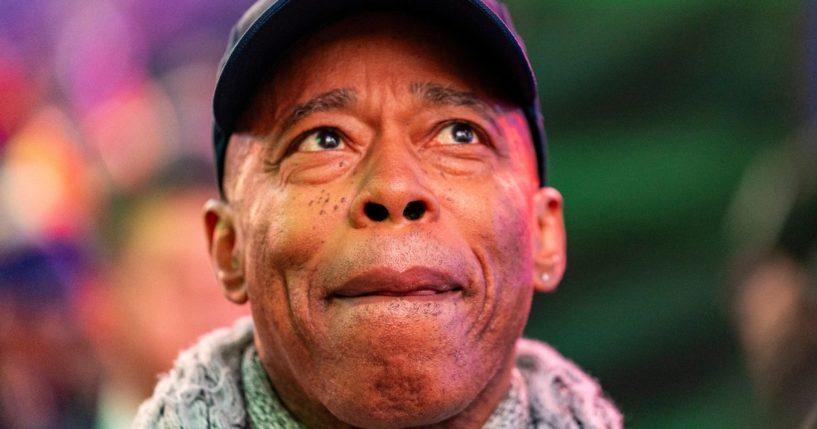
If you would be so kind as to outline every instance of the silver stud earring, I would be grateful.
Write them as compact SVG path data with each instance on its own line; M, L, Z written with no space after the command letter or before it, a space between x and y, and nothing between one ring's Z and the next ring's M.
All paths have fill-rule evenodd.
M228 272L224 270L217 270L217 277L220 281L225 283L232 282L242 279L244 273L238 272Z
M550 277L549 273L542 273L540 276L540 280L544 283L548 283L550 281Z

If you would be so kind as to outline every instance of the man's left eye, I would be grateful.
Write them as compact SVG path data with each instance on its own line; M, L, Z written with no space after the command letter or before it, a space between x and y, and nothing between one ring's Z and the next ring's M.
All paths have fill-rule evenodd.
M458 145L479 143L480 141L477 133L472 125L462 122L456 122L445 127L437 134L436 141L444 145Z

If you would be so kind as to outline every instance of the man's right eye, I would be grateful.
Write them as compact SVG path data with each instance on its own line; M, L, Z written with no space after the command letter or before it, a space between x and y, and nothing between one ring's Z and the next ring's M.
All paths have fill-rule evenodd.
M341 135L337 130L329 128L323 128L310 132L297 143L297 150L305 152L314 152L336 150L343 148L345 144Z

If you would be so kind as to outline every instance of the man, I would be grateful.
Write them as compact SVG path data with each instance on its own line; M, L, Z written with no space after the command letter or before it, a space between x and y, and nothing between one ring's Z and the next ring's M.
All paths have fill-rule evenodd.
M220 72L215 98L215 144L224 199L208 203L205 218L215 272L231 301L251 303L252 321L213 335L183 355L140 412L136 427L599 427L621 427L621 418L593 380L544 344L519 339L530 308L532 292L554 290L566 267L561 195L544 184L544 142L533 75L504 7L493 1L407 1L381 2L300 0L258 1L238 24Z

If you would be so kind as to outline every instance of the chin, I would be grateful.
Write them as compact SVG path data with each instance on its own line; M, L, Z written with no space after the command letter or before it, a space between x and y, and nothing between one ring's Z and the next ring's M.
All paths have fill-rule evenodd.
M335 368L325 391L324 404L330 412L340 420L356 427L369 428L398 428L428 426L442 422L463 412L482 392L496 368L481 367L481 362L475 365L470 361L468 365L450 353L441 350L435 355L425 354L417 355L401 354L387 355L388 358L362 359L351 365L343 364Z
M447 389L440 389L435 392L436 386L426 386L424 391L417 391L406 394L398 401L391 398L389 394L379 397L370 398L354 397L340 398L332 403L329 409L338 419L353 426L362 428L383 429L417 427L430 426L444 421L460 413L466 408L473 398L466 398L453 392L440 395Z

